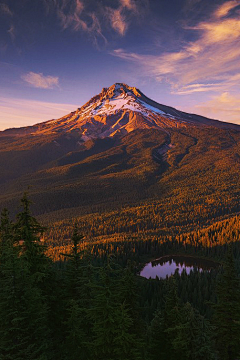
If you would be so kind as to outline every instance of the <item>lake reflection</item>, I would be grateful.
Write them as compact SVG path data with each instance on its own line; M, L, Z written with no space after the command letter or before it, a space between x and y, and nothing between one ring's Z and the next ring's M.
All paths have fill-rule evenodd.
M178 268L179 273L180 275L184 269L188 275L195 267L198 271L209 270L215 268L219 266L219 264L213 261L209 260L204 260L204 259L187 256L175 256L165 256L159 259L153 261L145 265L144 269L140 272L140 276L147 278L151 278L153 279L157 277L164 279L168 276L173 275Z

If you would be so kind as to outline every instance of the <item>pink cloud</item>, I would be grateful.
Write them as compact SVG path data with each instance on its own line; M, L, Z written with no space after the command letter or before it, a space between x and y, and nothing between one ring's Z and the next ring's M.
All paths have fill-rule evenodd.
M38 88L47 89L51 89L59 84L59 79L58 77L50 76L45 76L41 73L38 73L30 72L28 73L21 76L21 77L25 82L34 87Z

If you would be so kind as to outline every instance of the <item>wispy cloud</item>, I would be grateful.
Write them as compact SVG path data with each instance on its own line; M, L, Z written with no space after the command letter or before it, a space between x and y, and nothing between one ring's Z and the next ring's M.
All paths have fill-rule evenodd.
M231 94L228 92L222 92L219 96L215 96L210 100L195 106L194 110L203 115L206 116L229 122L234 122L240 124L240 106L239 97Z
M225 16L228 15L229 12L240 4L240 2L238 0L234 0L232 1L228 1L222 4L216 11L214 15L216 16L214 17L221 18Z
M81 31L87 33L97 46L100 40L106 45L108 42L107 38L109 35L109 30L113 31L121 36L125 35L133 18L141 16L143 8L145 9L144 4L148 3L148 0L117 0L112 2L112 3L106 0L101 1L99 0L55 0L52 2L48 0L43 0L48 14L54 9L60 21L63 30L70 29L75 32Z
M138 12L138 8L136 2L133 0L120 0L120 2L121 6L127 8L127 9L137 13Z
M123 8L121 7L117 9L113 9L108 7L107 9L106 7L107 14L112 28L120 35L124 36L128 27L128 23L125 16L123 12Z
M0 102L0 130L3 130L7 128L13 127L13 123L16 127L32 125L41 122L61 117L72 111L73 111L79 107L79 105L67 104L50 103L46 102L36 101L23 99L5 98L1 97Z
M116 8L106 7L106 13L109 20L111 26L113 30L115 30L119 35L124 36L128 28L130 23L131 15L135 16L140 15L141 3L142 2L138 2L138 7L136 1L134 0L119 0L119 6Z
M13 24L12 24L7 32L8 32L10 36L12 41L16 40L15 39L16 33L15 32L15 28Z
M29 72L29 73L22 75L21 78L30 85L36 88L48 89L52 89L53 87L58 86L59 82L59 78L58 77L50 76L45 76L41 73L39 73Z
M106 38L103 34L101 23L95 11L90 11L86 8L86 4L81 0L69 0L71 1L63 0L55 0L53 8L57 15L60 20L61 24L63 30L70 29L75 32L79 32L79 31L87 33L94 43L98 46L98 41L101 40L105 45L107 42ZM45 6L47 10L47 13L50 13L51 7L48 0L44 0Z
M182 48L176 52L166 52L159 55L151 55L132 53L117 48L112 54L121 58L135 63L144 68L144 73L153 76L160 81L164 80L168 82L172 85L172 92L182 94L189 94L193 92L216 90L222 89L226 86L235 86L240 83L236 76L240 73L240 49L239 45L240 37L240 18L239 13L236 8L240 3L240 1L229 1L218 7L209 19L184 29L198 36L196 40L183 43ZM231 82L228 81L231 76Z
M84 9L84 5L82 1L78 0L74 0L70 6L65 0L60 6L57 2L57 13L61 21L61 22L63 29L70 27L74 30L76 31L80 29L80 28L85 29L85 24L81 18L80 17Z
M4 3L0 3L0 14L3 14L9 16L13 16L13 13L10 9L8 5Z

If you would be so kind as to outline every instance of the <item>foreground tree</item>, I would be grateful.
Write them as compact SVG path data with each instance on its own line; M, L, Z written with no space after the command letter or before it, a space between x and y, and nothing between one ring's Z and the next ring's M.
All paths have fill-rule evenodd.
M131 315L131 310L125 301L122 302L120 272L117 270L113 270L109 263L104 268L100 269L99 276L96 283L92 287L92 301L90 311L90 318L93 324L93 340L91 345L92 351L92 358L102 360L140 360L142 358L139 352L137 339L135 334L131 331L133 327L134 321Z
M31 216L30 209L30 202L25 193L21 201L24 210L17 215L17 221L14 225L10 222L6 211L4 210L2 214L1 225L1 251L0 278L1 283L0 310L2 317L6 319L0 324L2 337L1 344L3 359L7 359L46 360L51 358L50 345L51 340L50 336L48 300L48 272L51 264L49 260L45 255L45 249L41 244L39 235L43 232L43 229L34 217Z
M160 358L165 360L174 359L178 358L178 355L172 344L177 332L176 328L180 323L180 308L179 299L177 293L177 286L176 281L174 276L169 281L168 286L168 290L165 301L165 307L163 311L157 310L154 318L151 323L149 331L149 353L150 359L155 360Z
M77 225L75 224L72 240L72 249L70 254L63 254L68 259L66 267L65 286L64 294L66 315L63 322L64 333L66 334L63 349L66 359L68 359L70 353L72 360L82 360L90 358L89 351L89 339L91 335L91 325L88 317L88 313L90 302L90 290L88 285L91 277L89 273L88 274L89 266L83 261L83 251L80 247L84 237L78 233Z
M159 310L157 310L152 321L148 330L148 356L150 360L154 360L165 359L166 351L166 337L164 325L164 318L162 312Z
M24 298L24 283L23 279L25 275L24 270L19 260L19 248L14 244L13 225L9 219L8 211L4 209L1 214L0 233L0 289L1 287L0 296L0 360L18 360L23 359L24 354L23 353L26 340L24 333L24 328L26 319L24 315L24 306L23 302Z
M240 286L239 279L236 272L232 249L230 246L223 269L223 273L219 279L217 289L217 303L214 307L215 311L214 317L214 321L216 328L216 338L217 348L219 352L219 355L222 360L235 360L240 354Z
M173 350L174 349L178 355L178 359L187 360L212 360L216 359L216 358L213 346L212 335L212 329L209 323L204 317L200 315L198 311L193 308L190 303L186 303L181 310L181 319L179 324L173 329L169 329L171 333L174 330L175 336L172 341Z

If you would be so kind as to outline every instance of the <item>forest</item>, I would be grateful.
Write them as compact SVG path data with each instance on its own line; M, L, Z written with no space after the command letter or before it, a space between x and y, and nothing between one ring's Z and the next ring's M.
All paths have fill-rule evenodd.
M49 231L31 214L29 196L25 193L21 201L22 208L13 221L7 209L2 210L0 225L0 360L79 360L83 359L126 360L188 359L193 360L236 360L240 355L240 267L239 218L226 219L202 229L181 234L161 234L151 238L129 238L119 237L112 240L85 239L77 221L67 228L67 239L63 237L62 246L58 246L58 256L54 256L54 238L49 237ZM214 259L221 264L217 269L199 272L196 268L188 274L184 271L163 279L146 279L139 276L139 271L147 261L167 254L189 254Z

